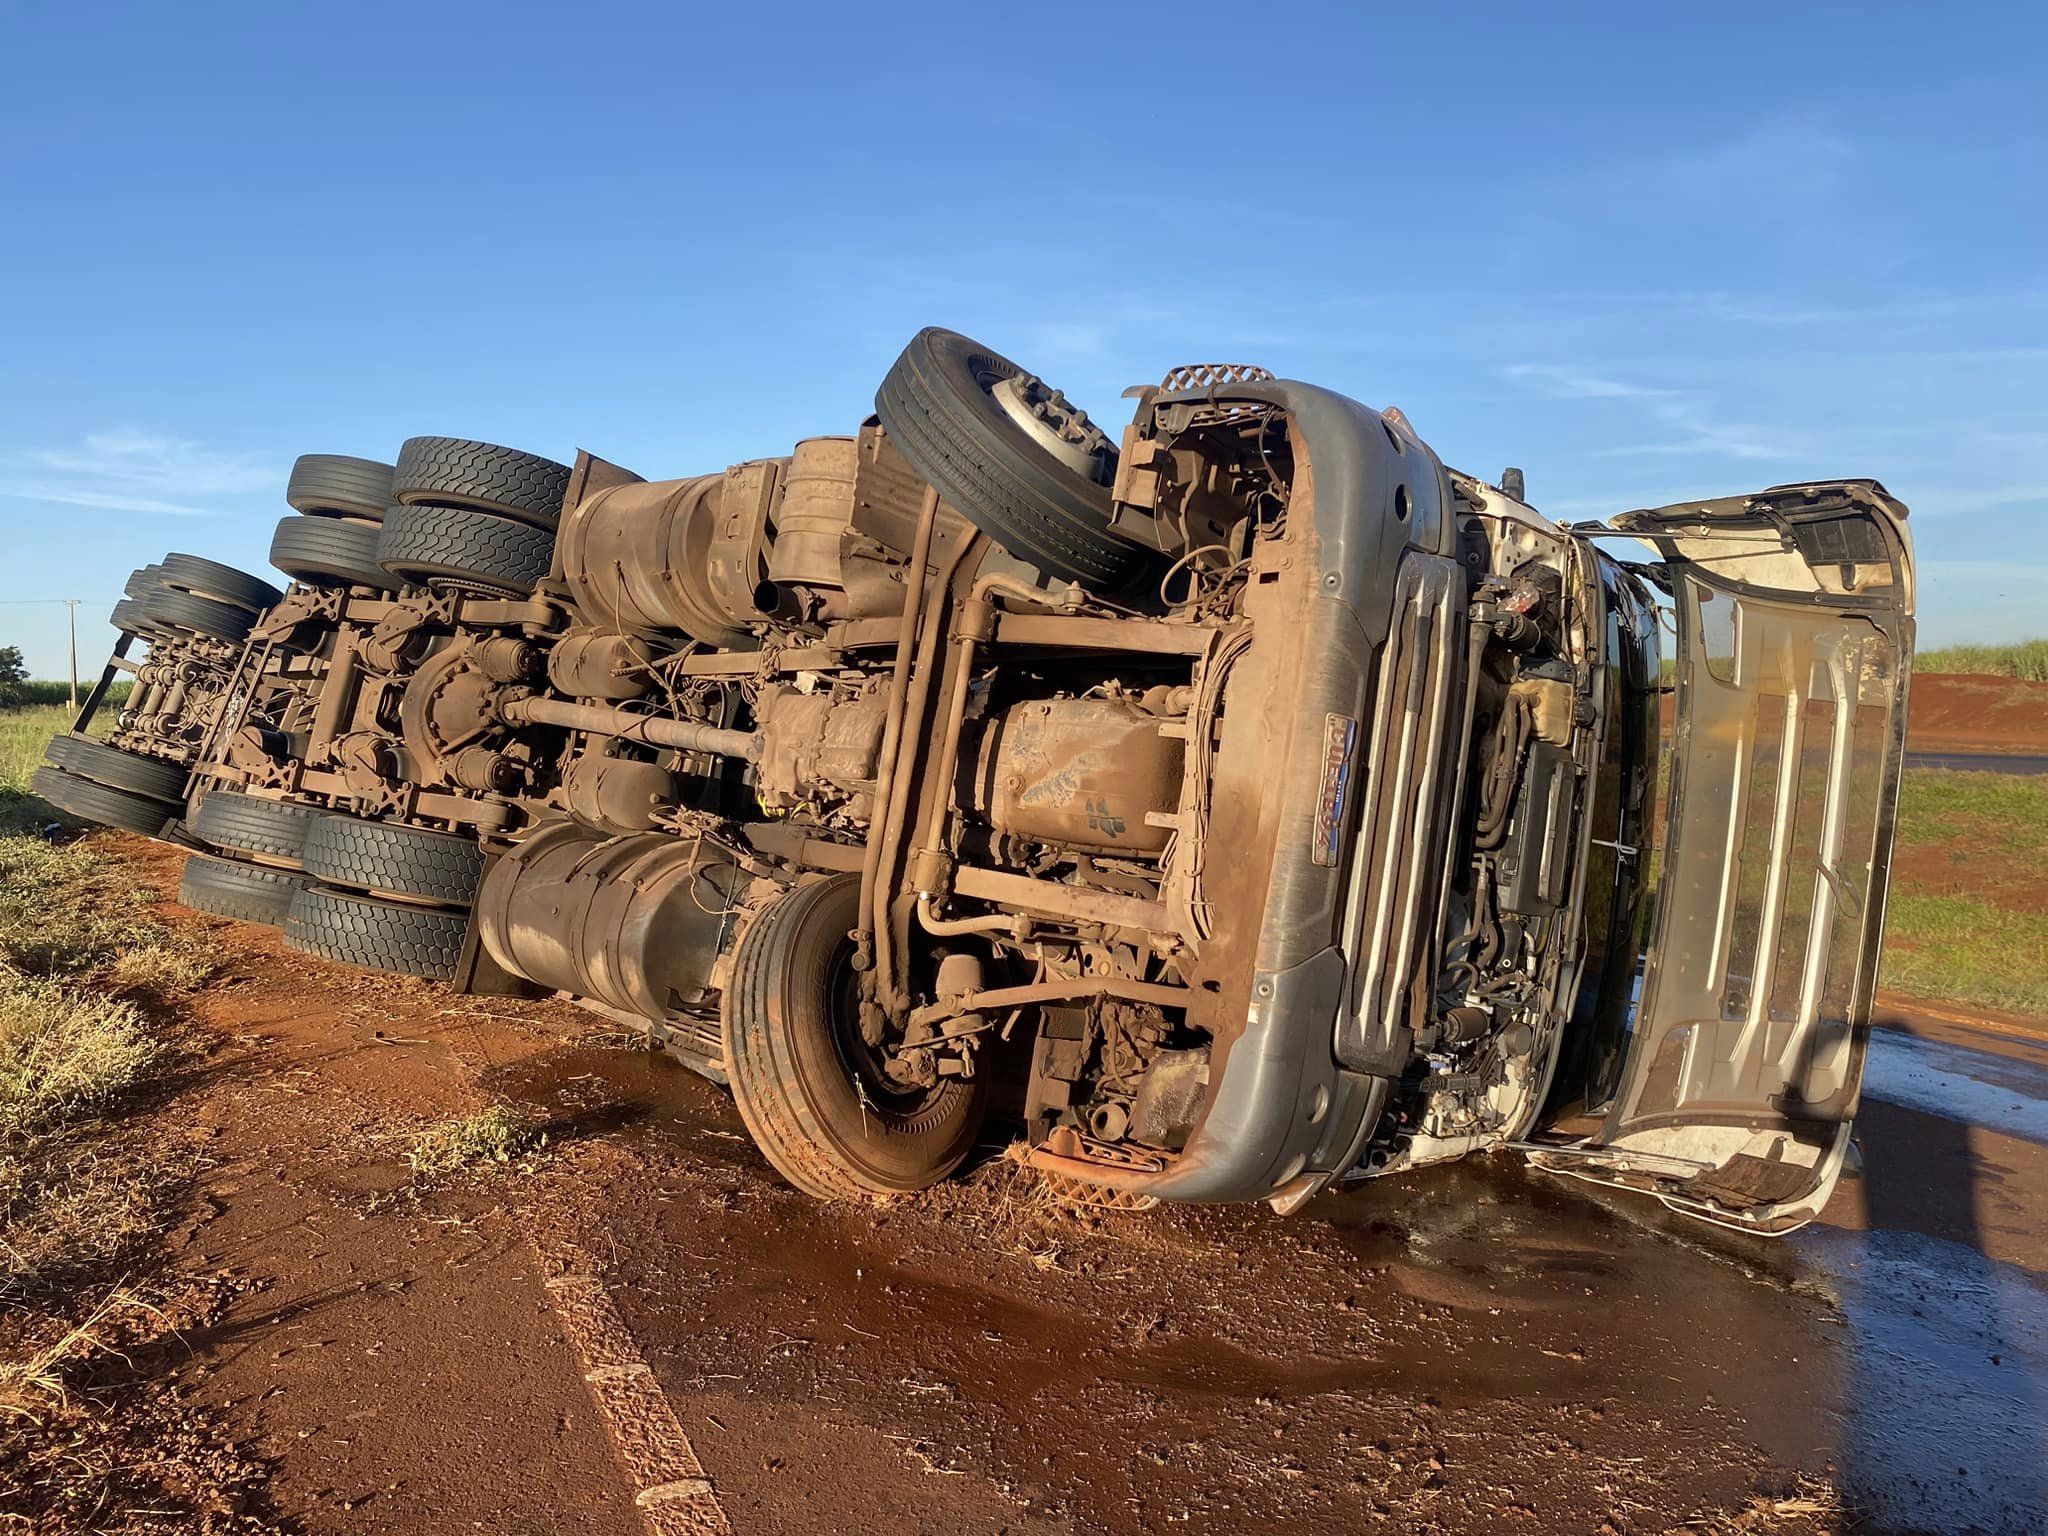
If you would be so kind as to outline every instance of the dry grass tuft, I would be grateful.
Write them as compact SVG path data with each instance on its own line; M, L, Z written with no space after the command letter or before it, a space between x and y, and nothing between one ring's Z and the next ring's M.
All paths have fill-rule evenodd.
M154 918L155 891L135 885L122 867L87 840L61 845L36 836L0 835L0 969L31 977L105 980L111 985L161 993L189 989L213 973L219 952L205 940L171 930Z
M110 982L119 988L159 999L194 990L213 975L218 968L218 955L209 947L180 941L148 943L120 952L109 969Z
M141 1240L161 1230L165 1176L159 1164L128 1149L68 1141L37 1149L33 1157L0 1150L0 1300L63 1292L68 1281L97 1272L127 1259Z
M1830 1536L1855 1530L1864 1517L1847 1505L1833 1483L1823 1479L1801 1476L1790 1490L1778 1494L1754 1493L1743 1507L1732 1512L1685 1521L1675 1529L1705 1531L1717 1536Z
M1015 1142L1001 1155L962 1176L916 1196L920 1204L945 1220L973 1230L995 1249L1023 1259L1042 1272L1072 1268L1075 1252L1102 1238L1103 1211L1074 1201L1054 1183L1024 1161L1024 1144Z
M10 1418L40 1420L71 1401L66 1379L66 1367L118 1348L117 1342L127 1321L138 1314L154 1318L159 1314L139 1294L123 1285L109 1291L85 1318L14 1359L0 1359L0 1414Z
M531 1154L545 1145L546 1135L541 1123L509 1104L496 1104L481 1112L428 1129L417 1137L407 1156L416 1177L449 1170L478 1161L505 1164Z
M164 1062L167 1048L131 1002L42 980L0 977L0 1141L13 1141L105 1109L152 1075Z

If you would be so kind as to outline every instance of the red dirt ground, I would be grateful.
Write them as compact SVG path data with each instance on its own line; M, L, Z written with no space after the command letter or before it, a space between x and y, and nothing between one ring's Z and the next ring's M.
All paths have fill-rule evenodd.
M1923 752L2048 753L2048 685L2000 677L1932 674L1915 676L1910 683L1908 749ZM1675 708L1672 694L1662 699L1663 725L1668 734Z
M2048 684L1985 676L1916 675L1911 683L1908 732L1908 748L1925 751L2048 752Z
M552 1307L544 1250L589 1255L737 1532L795 1536L858 1530L973 1532L1525 1531L1821 1530L1827 1518L1757 1517L1752 1500L1825 1475L1859 1444L1842 1415L1856 1370L1795 1249L1733 1239L1489 1159L1319 1202L1314 1214L1283 1221L1256 1207L1093 1218L1050 1207L1005 1164L887 1210L814 1204L779 1183L747 1142L728 1096L662 1058L604 1043L601 1025L567 1005L482 999L325 965L285 951L274 931L203 919L166 904L167 918L208 926L232 959L194 1006L218 1042L207 1078L182 1103L181 1129L209 1146L200 1210L176 1263L233 1277L242 1295L174 1361L171 1383L272 1468L271 1505L304 1532L632 1534L649 1528ZM551 1144L536 1162L415 1183L403 1159L414 1131L503 1098L547 1119ZM175 890L177 854L118 838L160 891Z

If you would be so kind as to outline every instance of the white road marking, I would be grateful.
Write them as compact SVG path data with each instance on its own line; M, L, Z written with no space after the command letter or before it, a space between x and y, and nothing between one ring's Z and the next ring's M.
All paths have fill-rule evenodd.
M548 1243L529 1235L546 1277L544 1286L559 1326L582 1368L584 1379L651 1536L731 1536L731 1527L710 1481L675 1413L604 1284L590 1255L569 1245Z

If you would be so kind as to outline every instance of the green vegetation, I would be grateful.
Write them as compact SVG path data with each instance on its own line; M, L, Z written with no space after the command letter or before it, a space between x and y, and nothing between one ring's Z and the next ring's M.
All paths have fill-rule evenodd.
M69 729L73 715L62 705L34 705L22 708L0 710L0 834L32 829L56 819L48 807L28 793L28 784L51 736ZM111 712L103 712L94 723L93 735L102 735L112 726Z
M1900 848L1930 847L1960 838L1990 838L2018 865L2038 864L2048 856L2048 779L2030 775L1910 769L1903 776L1900 807Z
M1881 983L1894 991L1935 1000L1970 1003L2032 1015L2048 1016L2048 973L2044 973L2042 957L2048 950L2048 915L2009 911L1979 899L1895 891L1887 910L1887 939Z
M31 679L20 682L7 691L13 702L0 706L8 709L41 705L63 707L69 715L70 685L66 680ZM117 680L109 686L105 701L116 708L125 701L133 685L128 680ZM81 678L78 695L82 703L97 678Z
M17 977L0 990L0 1142L10 1142L103 1111L152 1075L164 1059L165 1047L132 1003L109 995L74 991L56 983Z
M29 679L26 674L18 646L0 646L0 710L11 710L34 705L69 705L71 693L69 681ZM124 701L133 684L124 678L110 685L109 697L117 703ZM81 679L79 695L82 699L91 685L92 679Z
M2037 682L2048 681L2048 639L2037 639L2003 646L1965 645L1917 651L1914 661L1914 671L1921 674L1991 675Z
M2044 900L2043 862L2048 860L2048 778L1910 769L1904 776L1881 984L1911 995L2048 1016L2048 900Z
M513 1106L499 1103L473 1115L431 1128L417 1138L407 1156L416 1176L446 1171L473 1162L508 1163L542 1147L547 1139L540 1124Z
M152 1223L158 1174L146 1158L125 1148L107 1118L175 1059L165 1029L179 994L203 981L216 965L212 948L155 920L155 894L90 840L58 845L38 833L55 815L26 789L47 737L69 723L68 710L44 707L0 713L0 1295L32 1292L123 1252Z

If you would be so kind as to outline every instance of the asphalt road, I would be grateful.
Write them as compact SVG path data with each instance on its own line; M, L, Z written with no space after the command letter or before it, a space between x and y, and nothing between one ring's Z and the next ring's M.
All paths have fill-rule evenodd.
M587 1248L612 1255L611 1290L739 1530L1087 1531L1632 1531L1720 1521L1746 1500L1830 1488L1842 1512L1742 1529L2036 1534L2048 1521L2048 1039L1930 1017L1875 1031L1860 1129L1866 1164L1814 1227L1780 1242L1725 1233L1498 1156L1363 1187L1283 1222L1259 1209L1168 1210L1077 1225L990 1174L891 1213L811 1206L761 1175L723 1100L652 1061L578 1049L541 1058L491 1084L557 1115L602 1116L619 1126L605 1152L629 1162L564 1171L557 1203Z
M565 1005L470 997L329 966L282 950L273 930L221 925L231 961L200 1005L223 1050L185 1117L206 1148L196 1259L237 1277L238 1299L180 1355L181 1388L269 1461L273 1507L310 1536L665 1536L666 1532L1151 1536L1159 1532L1638 1534L1683 1529L1792 1536L2048 1535L2048 1030L1935 1009L1888 1013L1874 1036L1858 1130L1864 1165L1813 1227L1780 1242L1744 1237L1496 1155L1363 1186L1283 1220L1258 1206L1077 1214L1000 1157L931 1193L882 1208L816 1204L772 1176L723 1093L662 1057L623 1048ZM502 1097L544 1116L550 1144L532 1164L417 1185L402 1152L418 1129Z
M1906 767L1958 771L2032 775L2048 774L2048 754L2022 754L1922 751L1909 750L1906 756Z

